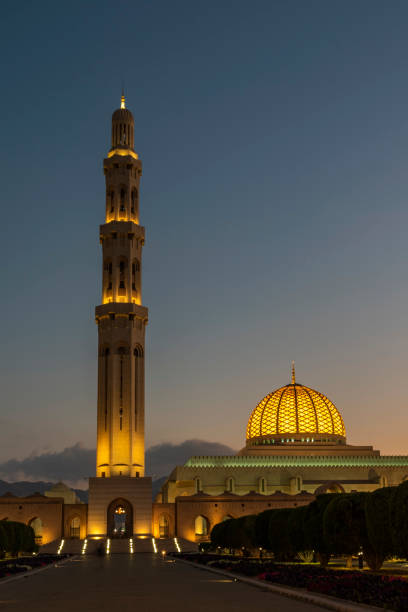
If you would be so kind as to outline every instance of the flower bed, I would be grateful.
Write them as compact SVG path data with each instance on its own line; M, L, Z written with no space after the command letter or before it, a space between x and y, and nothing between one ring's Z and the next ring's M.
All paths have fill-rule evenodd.
M0 561L0 579L9 577L46 566L60 560L68 557L70 555L55 555L41 554L39 555L22 557L15 559L4 560Z
M255 577L269 582L302 589L318 593L369 605L397 612L406 612L408 608L408 581L403 578L366 572L341 570L323 569L319 566L300 564L275 564L268 560L263 561L254 559L239 559L232 557L222 557L215 555L195 555L182 555L186 559L205 564L215 568L238 573L246 576Z

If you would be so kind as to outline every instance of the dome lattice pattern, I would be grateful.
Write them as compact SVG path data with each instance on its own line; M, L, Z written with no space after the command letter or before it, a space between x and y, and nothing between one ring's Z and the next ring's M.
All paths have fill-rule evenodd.
M343 419L332 402L326 396L319 392L297 383L293 379L292 384L281 387L263 398L253 411L250 417L247 428L247 440L255 437L294 434L303 434L307 435L326 434L342 436L346 435Z

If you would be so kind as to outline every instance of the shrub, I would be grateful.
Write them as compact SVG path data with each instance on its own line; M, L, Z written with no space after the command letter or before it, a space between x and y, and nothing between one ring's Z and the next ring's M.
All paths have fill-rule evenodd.
M376 571L380 569L386 557L391 556L394 551L392 539L390 520L390 502L393 491L393 488L388 488L378 489L365 497L365 515L367 534L369 545L365 550L365 556L370 569Z
M1 521L0 538L0 549L3 553L7 552L16 556L21 552L34 552L38 549L35 543L35 535L33 529L23 523L12 521Z
M393 545L393 549L396 554L404 558L408 558L408 524L407 520L408 512L408 480L397 487L393 487L393 490L390 496L390 528Z
M211 533L211 542L215 547L220 546L223 548L240 549L245 548L252 548L256 546L255 527L256 519L256 515L248 515L235 519L229 519L214 526Z
M257 515L255 521L254 533L255 539L255 544L257 547L261 547L265 549L269 549L269 542L268 531L269 523L271 515L276 511L274 510L266 510Z
M308 549L308 543L306 543L304 526L304 522L307 506L302 506L297 508L291 509L288 520L288 528L291 550L297 553L305 553Z
M362 549L367 551L369 547L365 518L365 500L369 493L354 493L350 494L342 494L334 498L328 505L323 516L323 526L324 536L328 549L333 554L345 554L349 555L356 554Z
M269 543L268 548L274 552L276 558L283 560L288 560L294 556L295 551L293 550L289 531L289 519L293 510L289 508L275 510L271 513L268 528L268 537Z
M323 527L323 519L324 513L329 503L336 497L342 494L323 494L318 496L312 503L305 507L303 518L303 534L305 549L315 551L322 567L327 566L330 556L331 551L327 544L324 534Z

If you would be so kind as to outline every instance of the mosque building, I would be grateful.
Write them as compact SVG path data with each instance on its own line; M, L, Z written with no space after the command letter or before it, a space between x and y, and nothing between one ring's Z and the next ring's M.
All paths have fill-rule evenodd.
M190 540L207 539L212 527L225 518L236 517L276 507L289 507L310 503L318 493L333 492L372 491L380 487L397 485L408 477L408 456L381 456L379 451L370 446L356 446L347 444L345 426L341 415L333 403L322 393L297 382L293 363L291 382L266 395L256 406L250 415L246 431L246 445L234 456L191 457L184 465L175 467L163 485L154 506L156 533L167 531Z
M139 222L139 196L142 163L134 148L134 119L122 96L120 107L112 115L112 144L103 165L106 185L105 222L99 229L102 248L102 302L95 310L98 333L97 455L95 477L89 478L89 502L85 505L61 482L44 495L37 494L23 498L7 494L0 496L0 519L22 521L34 527L38 543L64 550L78 552L73 543L77 541L84 553L88 542L105 540L108 549L114 539L128 540L130 552L144 549L142 543L155 538L179 538L184 541L195 542L208 539L213 526L224 519L256 513L269 508L291 507L308 504L321 492L372 491L380 487L397 485L408 478L408 456L383 456L371 446L347 445L345 425L339 411L324 394L297 382L293 364L290 382L265 396L253 409L246 428L246 445L235 456L192 457L183 465L174 467L153 503L151 478L145 475L144 454L144 376L145 332L149 313L142 303L142 251L146 232Z

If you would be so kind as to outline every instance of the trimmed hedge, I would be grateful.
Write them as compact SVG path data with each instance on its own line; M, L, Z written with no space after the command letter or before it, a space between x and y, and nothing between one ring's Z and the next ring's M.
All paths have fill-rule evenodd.
M371 570L379 570L386 558L395 554L408 559L408 481L396 487L381 488L371 493L339 493L319 495L311 504L302 507L266 510L258 515L250 515L235 519L231 519L215 525L211 533L212 546L238 550L262 548L273 552L276 559L285 560L293 559L300 554L315 552L322 566L326 566L331 555L354 555L362 552Z
M6 553L9 553L15 555L22 552L29 553L36 552L38 548L35 542L35 537L34 530L29 526L19 522L4 520L0 521L0 557L4 557Z

